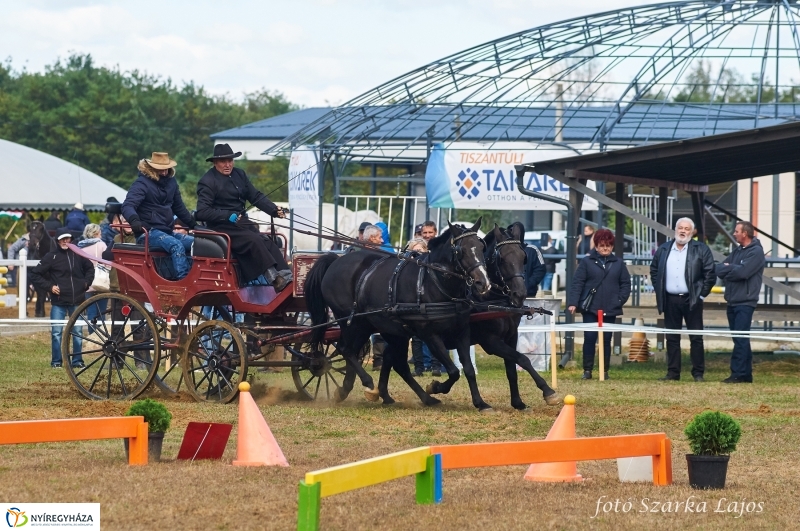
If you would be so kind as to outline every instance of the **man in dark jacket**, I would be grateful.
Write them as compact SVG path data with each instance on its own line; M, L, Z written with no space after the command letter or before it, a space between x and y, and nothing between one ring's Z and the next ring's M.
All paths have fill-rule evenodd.
M659 313L664 313L665 328L680 330L685 320L687 330L703 330L703 299L707 297L715 283L714 262L712 253L708 246L701 242L692 240L695 224L690 218L682 218L677 221L675 228L675 240L666 242L659 247L650 265L650 277L654 288ZM680 334L667 334L667 374L660 380L680 380L681 367ZM692 364L691 374L696 382L703 382L704 368L704 348L702 335L690 335L690 353Z
M228 234L231 238L231 250L238 260L242 276L239 282L246 283L256 279L263 274L269 283L278 291L284 289L293 278L281 250L273 242L259 233L257 224L249 221L245 211L245 201L249 202L270 216L285 218L285 212L254 187L244 171L234 167L234 158L241 156L241 152L234 153L228 144L219 144L214 147L214 154L205 161L215 164L199 181L197 187L198 199L196 217L198 221L205 221L210 229Z
M736 226L733 235L739 245L723 263L716 265L716 274L725 282L725 299L727 303L727 314L730 331L749 331L754 311L758 303L765 264L764 252L759 240L755 236L754 226L748 222L739 222ZM730 361L731 375L722 382L726 383L752 383L752 353L749 337L733 338L734 346Z
M83 204L79 202L74 205L72 210L68 213L65 219L65 227L73 233L78 232L82 233L86 225L90 224L90 221L84 210Z
M544 291L550 291L552 288L552 282L556 268L556 264L561 261L558 259L544 258L545 270L545 274L541 282L541 286ZM541 251L542 255L554 254L558 254L558 251L553 244L553 241L549 234L545 233L541 236Z
M527 297L532 298L536 296L540 284L546 273L546 266L541 252L539 248L533 245L526 245L524 249L527 258L525 266L525 281Z
M176 162L170 159L167 153L154 152L151 159L142 159L138 165L139 174L130 189L122 206L122 213L130 225L139 244L145 243L144 228L148 231L147 239L150 250L163 251L170 253L177 280L183 278L189 273L191 266L190 252L194 238L188 235L173 232L175 215L189 228L194 228L195 222L182 200L178 184L174 178Z
M58 212L53 211L49 216L44 222L45 230L52 235L55 235L55 232L63 226L59 217Z
M86 291L91 285L94 279L94 268L92 262L76 254L67 248L72 239L69 229L63 228L57 231L57 250L48 253L40 260L39 264L30 271L31 282L39 289L50 292L51 302L50 320L54 321L65 320L76 310L78 305L84 300ZM64 325L53 323L51 329L51 367L62 368L61 343ZM74 366L81 369L84 365L81 353L82 327L74 327L72 360L65 360Z

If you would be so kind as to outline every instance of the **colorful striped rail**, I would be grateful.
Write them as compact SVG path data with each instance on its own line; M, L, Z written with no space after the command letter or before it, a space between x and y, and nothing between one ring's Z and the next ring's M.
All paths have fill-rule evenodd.
M308 473L299 486L297 530L302 531L315 531L319 529L321 498L416 474L416 495L418 504L440 503L442 499L442 470L555 462L597 460L630 457L653 456L653 480L655 485L672 485L671 442L664 433L647 434L582 438L563 440L485 443L423 447Z
M129 465L146 465L148 461L148 425L142 416L126 416L124 417L113 417L43 420L0 422L0 445L18 444L123 438L129 438Z

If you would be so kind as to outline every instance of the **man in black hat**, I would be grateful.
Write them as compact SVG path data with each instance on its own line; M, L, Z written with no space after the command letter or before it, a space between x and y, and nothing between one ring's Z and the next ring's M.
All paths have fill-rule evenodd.
M197 221L205 221L209 229L228 234L231 238L231 250L238 260L242 275L241 282L246 283L256 279L263 274L277 292L283 290L293 278L281 251L274 242L259 233L257 224L248 219L245 209L245 201L249 202L270 216L285 218L285 212L254 187L244 171L234 167L234 159L241 156L241 152L234 153L228 144L219 144L214 147L214 154L206 160L215 164L199 181L197 187L198 196L196 217Z

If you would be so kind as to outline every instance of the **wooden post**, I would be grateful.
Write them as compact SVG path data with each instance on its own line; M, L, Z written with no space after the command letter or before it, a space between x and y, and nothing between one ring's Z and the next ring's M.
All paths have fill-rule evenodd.
M301 480L299 483L298 502L298 510L297 531L318 531L320 520L321 490L321 483L317 482L310 485Z
M604 353L604 333L602 328L603 324L603 311L598 309L598 323L599 359L598 363L599 369L599 380L604 381L605 379L604 374L605 370Z

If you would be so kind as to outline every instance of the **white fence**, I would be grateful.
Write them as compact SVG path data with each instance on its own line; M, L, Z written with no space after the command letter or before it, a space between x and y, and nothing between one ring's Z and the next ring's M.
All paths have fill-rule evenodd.
M634 220L633 223L633 232L634 242L632 252L635 255L646 255L651 256L657 248L657 234L655 230L645 225ZM659 196L654 194L631 194L632 204L632 209L656 222L658 217ZM673 204L676 198L672 196L668 196L667 201L667 212L666 214L667 224L671 225L673 210Z
M40 262L37 260L27 260L27 249L21 249L19 255L19 259L13 260L0 259L0 265L9 266L13 266L17 268L17 279L16 283L18 291L18 319L27 319L27 289L28 281L27 268L36 266Z

